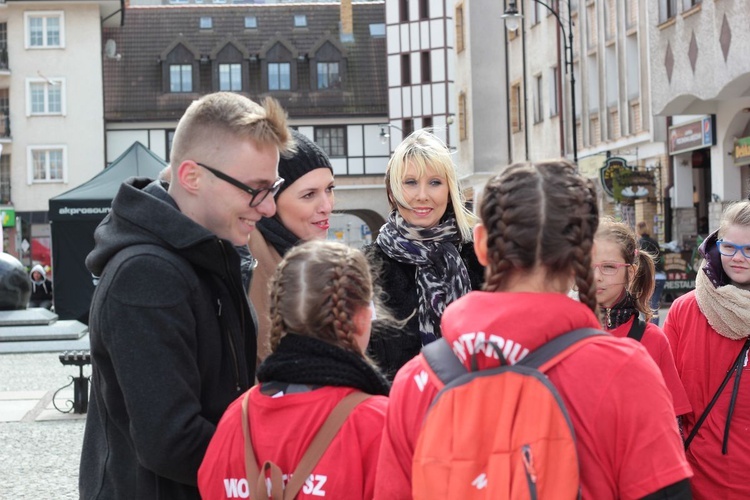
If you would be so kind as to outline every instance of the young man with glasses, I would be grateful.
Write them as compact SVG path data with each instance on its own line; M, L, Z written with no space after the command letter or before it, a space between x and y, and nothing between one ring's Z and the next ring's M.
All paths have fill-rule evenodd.
M285 152L291 144L285 113L277 102L269 98L261 105L234 93L215 93L192 102L177 126L172 147L169 183L138 178L126 181L113 201L112 210L95 232L96 245L85 264L99 281L93 297L89 324L93 365L91 399L84 438L79 481L81 499L105 498L198 499L197 471L215 427L227 406L253 384L256 358L255 318L240 280L240 258L233 247L244 245L259 219L275 214L274 194L283 183L276 173L280 152Z

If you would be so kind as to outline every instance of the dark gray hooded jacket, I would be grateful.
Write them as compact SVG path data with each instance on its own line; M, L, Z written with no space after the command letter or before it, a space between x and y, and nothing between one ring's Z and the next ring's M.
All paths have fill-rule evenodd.
M109 214L95 231L96 246L85 261L88 268L99 279L92 300L89 328L93 364L91 398L84 437L79 482L81 499L198 499L197 470L216 426L226 407L253 383L256 357L256 320L241 283L240 259L230 242L222 240L181 213L161 183L142 179L130 179L121 186Z

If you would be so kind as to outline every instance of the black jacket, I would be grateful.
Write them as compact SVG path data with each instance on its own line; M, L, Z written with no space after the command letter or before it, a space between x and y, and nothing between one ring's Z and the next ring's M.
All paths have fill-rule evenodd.
M255 319L241 284L240 259L231 243L220 239L181 213L162 185L145 179L130 179L120 187L109 214L95 231L96 246L85 261L89 270L99 278L92 300L89 328L93 364L91 398L84 437L79 482L81 499L198 499L197 471L217 424L227 406L252 384L255 368Z
M382 291L381 300L396 320L402 320L412 315L403 328L393 328L377 321L373 322L371 338L367 353L379 366L384 373L392 380L399 368L419 353L422 347L418 323L418 295L416 279L417 265L401 263L387 256L376 242L363 248L373 269L374 279ZM484 268L478 261L474 252L473 242L467 242L459 246L460 253L469 274L472 290L479 290L484 282Z

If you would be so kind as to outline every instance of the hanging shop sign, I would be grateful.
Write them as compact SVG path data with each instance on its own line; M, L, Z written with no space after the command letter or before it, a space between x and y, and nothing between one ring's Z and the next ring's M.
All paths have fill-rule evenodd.
M640 199L654 195L656 185L654 171L650 170L638 170L628 165L625 159L618 157L611 157L606 160L604 166L600 171L600 178L604 191L613 198L618 203L628 200Z
M0 220L3 227L15 227L16 223L16 215L14 207L4 206L0 206Z
M620 176L621 173L628 171L632 171L632 167L629 166L624 158L618 157L611 157L606 159L604 165L600 170L600 180L604 191L610 196L615 197L615 179Z
M734 164L737 166L750 165L750 137L745 137L736 140L734 146Z
M673 155L716 145L715 115L709 115L703 117L698 120L669 127L669 154Z

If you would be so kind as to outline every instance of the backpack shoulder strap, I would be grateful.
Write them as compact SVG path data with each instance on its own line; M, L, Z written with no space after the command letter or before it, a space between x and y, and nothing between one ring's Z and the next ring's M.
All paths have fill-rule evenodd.
M313 439L283 491L283 499L294 499L327 448L354 408L359 404L372 396L356 390L344 397L333 409ZM249 432L248 408L249 390L242 399L242 426L245 449L245 470L249 488L256 484L256 495L259 499L268 498L265 480L258 467ZM263 470L270 470L272 487L271 498L281 500L282 496L279 486L283 483L280 469L270 461L265 461Z
M537 348L521 360L517 364L535 368L544 372L584 345L608 336L605 332L591 328L577 329L557 337Z
M636 316L630 329L627 336L628 337L640 342L643 336L646 327L646 323L638 317Z
M441 388L460 376L468 373L468 371L455 354L448 343L443 337L423 347L422 350L422 363L425 368L438 387Z
M241 416L245 455L245 473L249 488L253 488L253 485L257 485L262 478L260 474L250 436L249 427L248 409L249 393L251 391L246 391L242 401L242 411Z
M360 391L356 391L349 394L340 401L332 411L312 441L299 463L287 485L284 492L284 500L294 499L299 491L307 480L310 474L354 408L361 403L372 396Z

